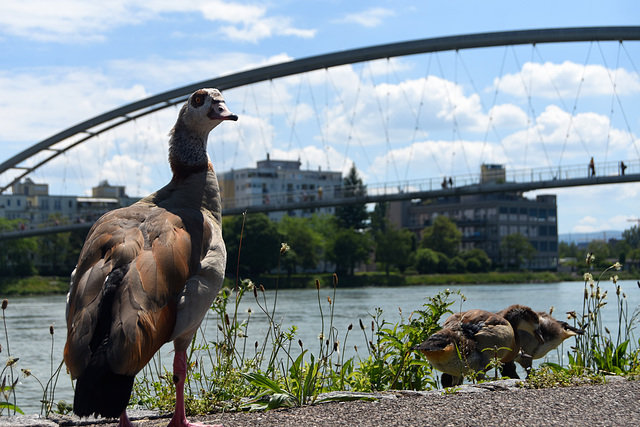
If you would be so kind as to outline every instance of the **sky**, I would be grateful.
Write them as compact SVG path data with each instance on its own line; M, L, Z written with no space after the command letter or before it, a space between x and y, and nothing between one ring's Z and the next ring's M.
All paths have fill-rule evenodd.
M210 135L209 152L217 171L253 167L269 153L272 158L302 161L302 168L347 171L354 163L367 185L408 183L414 189L447 177L477 176L482 163L504 164L508 171L552 169L562 173L580 167L586 173L588 160L593 156L601 173L606 163L611 171L623 159L640 174L640 76L640 42L600 42L488 48L407 56L333 68L224 91L228 107L241 117L237 123L224 123ZM91 2L80 0L9 0L0 5L0 144L3 160L60 131L111 109L175 88L240 71L331 52L416 39L487 32L564 27L637 25L640 8L638 1L541 1L533 2L453 0L449 1L357 0L202 1L126 0ZM50 194L88 194L102 180L127 187L128 195L145 196L171 179L167 163L167 134L178 116L176 106L117 128L78 146L33 173L33 181L50 183ZM640 183L526 192L527 198L546 193L558 195L558 232L578 234L630 228L639 216ZM0 175L0 184L5 185L11 176Z

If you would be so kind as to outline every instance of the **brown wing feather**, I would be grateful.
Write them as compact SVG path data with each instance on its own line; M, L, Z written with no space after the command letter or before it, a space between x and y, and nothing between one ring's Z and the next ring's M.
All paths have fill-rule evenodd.
M68 338L64 358L73 376L78 377L89 362L92 352L90 345L98 323L97 315L105 284L111 274L113 278L117 269L127 270L118 281L111 311L111 326L107 353L110 366L118 374L136 374L172 334L176 316L176 298L187 280L198 268L203 246L202 236L212 232L203 233L203 217L199 212L187 211L171 213L164 209L146 204L138 204L130 207L117 210L103 216L92 228L81 253L79 263L73 276L68 305Z

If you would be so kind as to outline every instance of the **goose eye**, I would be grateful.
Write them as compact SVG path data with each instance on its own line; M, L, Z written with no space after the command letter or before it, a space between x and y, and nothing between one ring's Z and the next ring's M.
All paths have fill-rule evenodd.
M204 103L204 98L202 95L198 94L192 98L191 103L194 108L197 108L203 105Z

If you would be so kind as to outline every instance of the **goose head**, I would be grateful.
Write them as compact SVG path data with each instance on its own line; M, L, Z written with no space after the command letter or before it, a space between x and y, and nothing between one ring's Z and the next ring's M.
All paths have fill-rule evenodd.
M181 109L179 116L178 121L183 120L186 125L193 129L200 129L204 132L208 133L223 121L227 120L238 121L238 116L232 113L227 107L224 99L220 91L214 88L204 88L196 91L190 96Z
M512 305L499 313L510 323L515 331L524 331L534 336L538 343L543 344L544 342L540 326L540 319L538 314L530 308L522 305ZM518 339L518 335L516 332L516 339Z

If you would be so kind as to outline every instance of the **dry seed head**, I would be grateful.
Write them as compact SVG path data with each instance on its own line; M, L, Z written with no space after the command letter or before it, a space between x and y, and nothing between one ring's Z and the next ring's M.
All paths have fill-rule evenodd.
M338 277L336 273L334 273L332 277L333 281L334 288L336 285L337 287L338 281Z
M289 245L285 243L281 243L280 254L282 255L289 251L290 249Z
M259 345L258 341L256 341L254 345L255 349L257 350L257 349Z
M348 331L351 331L353 328L353 324L351 323L348 327Z
M54 325L50 325L49 331L50 335L54 335Z
M374 331L375 329L375 325L373 319L371 322L371 330Z
M301 339L300 340L299 338L298 343L302 350L303 346L303 343Z
M265 291L265 289L263 285L261 283L260 286L260 291L264 293Z
M316 290L319 290L320 288L320 284L319 279L315 279L315 284Z
M230 321L229 317L227 313L225 313L225 323L228 325L230 325Z
M365 327L361 319L359 319L360 328L363 330L365 330Z
M6 309L8 305L8 301L7 299L3 299L1 308L3 309L1 310L6 310Z
M330 296L327 296L327 300L330 306L332 303L332 301Z

